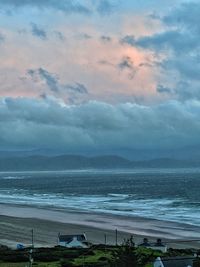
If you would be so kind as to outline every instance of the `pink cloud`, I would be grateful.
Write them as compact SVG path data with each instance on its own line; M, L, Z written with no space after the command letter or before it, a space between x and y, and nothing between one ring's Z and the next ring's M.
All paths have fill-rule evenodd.
M36 69L40 67L47 69L50 73L55 73L59 76L62 83L67 83L80 82L86 85L89 90L89 94L88 98L95 99L112 101L121 98L129 100L132 97L140 97L147 98L157 97L155 91L157 79L155 72L155 68L149 67L148 63L154 60L154 56L149 52L145 52L136 48L120 44L120 36L117 34L112 34L110 42L103 42L99 39L105 32L90 24L86 26L78 27L78 32L74 33L77 29L77 24L67 29L63 24L56 28L67 38L61 41L54 35L49 38L48 42L36 39L31 34L25 33L24 39L20 34L13 32L7 32L8 38L6 45L3 48L3 52L0 56L1 64L1 71L9 77L2 88L0 94L1 96L5 95L38 97L45 89L44 84L34 84L26 78L20 79L25 76L27 69ZM129 33L132 25L138 26L135 31L136 35L143 34L151 34L152 30L145 26L144 19L134 19L132 23L130 18L127 18L121 26L124 35ZM130 58L136 71L133 78L129 78L131 77L129 69L119 70L118 65L124 57ZM66 99L65 92L61 92L60 98ZM81 34L86 34L92 38L81 38ZM106 64L100 64L104 61ZM26 42L23 41L26 37Z

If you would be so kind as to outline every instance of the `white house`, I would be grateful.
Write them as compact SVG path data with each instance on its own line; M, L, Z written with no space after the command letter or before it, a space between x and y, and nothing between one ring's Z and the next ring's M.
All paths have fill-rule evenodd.
M184 256L186 257L167 257L169 258L163 257L165 258L157 257L156 260L154 262L153 267L193 267L193 263L194 257L188 257Z
M160 257L157 257L154 263L153 267L164 267L163 263Z
M69 235L60 235L59 233L58 238L58 245L70 248L88 248L88 246L87 239L85 234Z

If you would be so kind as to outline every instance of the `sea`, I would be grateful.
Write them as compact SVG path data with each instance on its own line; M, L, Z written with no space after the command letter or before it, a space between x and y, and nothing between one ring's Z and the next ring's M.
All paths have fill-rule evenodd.
M167 221L183 222L193 225L200 225L200 168L192 169L182 169L145 169L123 170L90 170L43 172L4 172L0 173L0 203L4 204L32 206L41 208L70 210L82 212L92 212L129 216L138 216L148 218L152 218Z

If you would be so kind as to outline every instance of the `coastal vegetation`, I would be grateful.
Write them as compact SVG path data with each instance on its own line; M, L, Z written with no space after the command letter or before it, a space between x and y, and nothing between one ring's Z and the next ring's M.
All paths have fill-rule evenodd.
M36 248L32 250L28 248L20 250L14 250L9 248L5 246L0 246L0 267L14 267L31 266L29 263L31 258L33 258L32 266L43 267L82 267L80 266L89 267L151 267L154 260L159 256L190 256L194 254L194 252L198 253L199 252L192 249L171 249L165 254L159 251L155 251L147 248L139 247L135 247L132 237L124 242L121 246L106 246L102 245L94 246L88 249L71 249L63 247L43 248ZM200 263L197 259L194 266L199 267Z

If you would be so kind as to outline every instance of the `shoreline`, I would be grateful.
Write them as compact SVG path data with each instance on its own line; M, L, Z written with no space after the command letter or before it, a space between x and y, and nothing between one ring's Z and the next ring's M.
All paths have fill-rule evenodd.
M26 245L30 244L31 237L30 236L31 229L33 229L35 234L35 242L36 246L55 246L57 243L57 239L58 233L67 234L86 233L89 241L95 244L104 243L105 233L107 237L107 244L115 244L115 230L118 229L118 240L119 244L132 235L136 243L141 242L144 237L150 238L148 239L154 242L157 238L161 238L165 242L169 242L168 246L179 248L198 247L199 249L200 241L194 241L200 239L200 227L187 224L137 217L128 217L120 215L114 215L102 213L94 213L82 211L76 211L60 209L47 209L35 207L16 205L0 204L0 244L16 247L16 243L23 243ZM184 240L193 240L191 243L184 242Z

